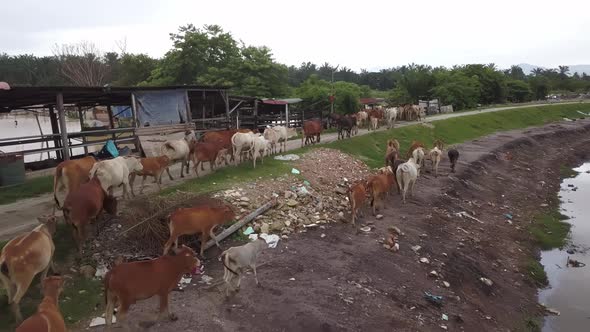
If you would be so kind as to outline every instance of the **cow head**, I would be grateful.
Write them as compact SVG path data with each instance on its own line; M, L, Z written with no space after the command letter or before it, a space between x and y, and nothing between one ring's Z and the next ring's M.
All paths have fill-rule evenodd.
M294 137L298 135L297 129L295 128L289 128L285 129L287 130L287 138L289 138Z
M49 296L53 297L57 299L63 290L63 287L65 282L65 278L61 276L50 276L42 280L42 290L44 296Z
M184 245L182 245L177 248L173 248L171 253L174 256L180 257L182 260L182 267L184 273L190 273L195 270L199 268L201 264L199 259L196 257L196 253L190 248Z
M224 220L228 221L230 220L234 220L235 218L235 213L230 205L223 205L222 209L223 209L224 216Z
M138 172L143 170L143 166L138 158L132 157L131 157L124 158L130 173Z
M112 196L106 195L103 202L103 209L112 215L116 215L117 213L117 200L116 198Z
M55 233L57 224L57 217L53 215L44 215L42 216L37 218L40 224L42 224L46 226L48 230L49 234L53 235Z

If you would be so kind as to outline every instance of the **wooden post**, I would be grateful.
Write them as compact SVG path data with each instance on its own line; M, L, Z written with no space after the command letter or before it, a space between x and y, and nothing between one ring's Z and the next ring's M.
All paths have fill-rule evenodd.
M277 204L276 198L273 199L249 214L239 221L235 223L231 226L218 235L216 236L217 242L221 241L248 223L256 218L257 216L262 214ZM206 243L204 248L205 250L216 244L215 243L215 240L211 239Z
M287 103L285 106L285 113L286 123L286 127L289 127L289 107Z
M114 120L112 109L111 105L107 105L107 111L109 119L110 129L115 129ZM112 140L115 141L116 137L116 136L113 132L112 136Z
M58 113L59 119L61 138L62 146L63 160L70 160L69 146L67 134L66 120L66 116L64 108L63 94L58 92L57 96L56 105Z
M84 128L83 113L82 108L79 104L78 106L78 110L80 126L81 129L79 130L82 132ZM86 136L84 135L82 135L82 141L84 145L86 143ZM86 146L84 146L84 149L85 155L88 155L88 147Z
M254 127L257 131L258 129L258 99L255 99L254 102Z
M137 130L140 126L138 122L138 116L137 114L138 112L136 99L134 94L132 92L131 97L131 103L133 122L134 133L133 133L135 137L135 143L136 151L141 153L141 146Z
M224 100L225 106L227 123L231 122L230 121L230 112L229 97L229 93L230 92L226 91L222 94Z
M53 105L49 105L49 113L50 121L52 129L52 134L59 134L59 127L58 122ZM54 145L55 149L61 146L60 141L60 139L56 137L53 138ZM62 160L61 151L57 150L55 151L56 155L56 158Z
M188 95L188 90L185 90L185 95L184 97L187 109L187 123L190 124L192 123L192 112Z
M206 129L205 125L206 111L206 93L203 89L202 94L202 125L204 129Z

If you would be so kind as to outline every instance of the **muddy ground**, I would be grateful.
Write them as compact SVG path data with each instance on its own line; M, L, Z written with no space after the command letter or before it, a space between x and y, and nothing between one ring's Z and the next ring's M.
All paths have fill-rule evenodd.
M590 158L590 120L551 124L541 128L500 133L458 146L461 155L457 173L450 175L448 161L445 157L441 165L442 175L437 178L427 173L418 179L414 196L404 206L398 194L387 198L387 208L381 211L385 218L378 220L367 211L360 223L372 225L372 230L366 233L340 222L327 224L299 233L295 232L280 241L277 249L269 249L260 256L258 274L263 287L255 287L253 276L248 274L242 282L242 291L226 302L220 287L210 287L198 282L198 277L193 278L193 285L172 294L171 307L180 319L174 322L163 322L150 329L154 331L436 331L444 330L493 331L524 330L526 319L542 314L536 300L537 289L524 266L537 253L526 227L556 193L560 180L559 166L576 164ZM395 253L385 249L381 243L389 226L398 226L404 234L399 237L400 251ZM222 266L216 259L220 252L215 248L206 252L205 273L217 280L222 276ZM135 320L153 317L158 301L153 299L136 305L131 309ZM424 291L443 296L442 307L435 306L424 299ZM493 281L492 287L481 281L482 277ZM465 212L476 219L456 215ZM509 223L504 214L511 214L513 218ZM419 261L424 257L429 260L428 265ZM422 247L416 252L411 248L417 245ZM438 277L428 275L434 270Z

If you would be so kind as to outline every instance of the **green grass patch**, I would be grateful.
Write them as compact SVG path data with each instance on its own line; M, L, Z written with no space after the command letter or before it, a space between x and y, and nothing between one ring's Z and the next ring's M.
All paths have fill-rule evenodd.
M535 259L531 258L526 264L525 266L528 276L537 286L542 287L546 286L548 283L547 275L542 264Z
M529 229L537 245L543 250L549 250L555 248L561 248L566 244L571 225L563 220L568 220L568 217L560 213L557 207L554 207L551 211L538 214L535 218Z
M33 197L52 192L53 188L53 176L43 176L27 179L25 183L6 187L0 189L0 205L12 203L21 199Z
M526 317L522 322L521 326L517 327L514 331L521 332L542 332L543 320L541 317Z
M573 169L564 165L561 165L560 168L560 177L563 179L576 177L579 173Z

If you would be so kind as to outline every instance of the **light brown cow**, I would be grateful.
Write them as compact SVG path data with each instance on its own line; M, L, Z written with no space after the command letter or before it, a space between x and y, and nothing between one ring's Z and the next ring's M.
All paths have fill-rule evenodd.
M82 185L76 190L69 193L64 203L63 211L65 221L72 226L73 236L76 242L79 252L81 252L84 241L87 235L87 226L97 218L103 209L112 215L116 215L117 211L117 202L115 198L108 195L103 189L98 178L94 177L88 182Z
M394 175L392 168L389 166L384 168L380 169L380 173L369 178L367 186L371 200L371 205L374 216L379 205L383 206L382 202L384 197L392 188L395 183Z
M132 172L129 179L132 195L135 196L134 189L134 185L135 177L138 175L143 177L141 185L140 194L143 193L146 178L149 176L154 177L154 182L158 185L158 189L161 190L162 177L163 173L169 165L171 160L166 156L161 156L157 157L140 158L140 162L143 167L141 171Z
M168 306L170 293L177 285L183 274L190 273L200 266L200 261L196 258L193 250L183 245L177 249L173 249L173 255L166 255L150 260L116 264L105 276L104 280L106 307L105 317L107 326L111 326L114 307L118 303L118 312L117 317L120 325L125 326L127 314L130 306L140 300L148 299L154 296L159 296L159 311L158 320L176 320L177 316L170 312Z
M198 176L198 169L199 163L201 167L201 171L204 171L204 163L209 162L210 167L212 171L215 170L217 161L221 150L223 150L223 146L221 142L209 142L205 143L203 142L199 142L194 144L194 150L193 159L194 169L197 176Z
M174 244L178 248L178 238L183 235L188 235L201 234L201 242L200 255L203 256L205 245L210 237L215 240L217 246L220 247L213 232L217 226L233 220L235 216L233 209L227 205L211 206L206 205L190 208L182 208L177 210L171 214L169 224L170 238L166 243L164 249L164 256Z
M362 215L362 208L366 200L367 191L366 189L366 185L363 181L359 181L350 187L348 193L349 201L351 208L351 222L354 227L357 215Z
M406 154L406 157L409 158L413 156L413 152L416 148L420 147L424 149L425 149L425 144L419 141L413 140L409 149Z
M19 304L22 298L28 289L35 275L41 272L41 280L45 278L50 267L55 271L52 259L55 248L52 236L55 231L57 221L55 217L49 217L37 218L41 224L31 231L27 233L19 235L7 243L2 250L0 257L0 279L7 293L8 298L8 302L11 306L17 322L21 322L22 320Z
M44 297L42 301L39 305L36 313L24 321L16 330L16 332L63 332L67 331L65 323L62 314L60 313L58 301L59 296L63 290L64 278L60 276L51 276L42 280L42 289Z
M308 142L314 143L314 138L317 138L317 142L320 143L322 129L323 129L321 121L317 119L307 120L303 123L302 137L301 144L302 147L308 144Z
M96 159L92 156L88 156L83 158L72 160L64 161L59 164L58 165L55 170L54 181L54 198L55 204L53 210L54 215L56 207L61 210L63 201L69 192L78 188L82 184L89 180L89 173L96 162ZM61 201L58 197L58 192L62 191L65 188L65 194Z

